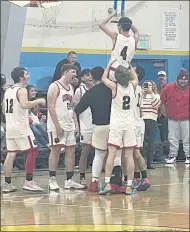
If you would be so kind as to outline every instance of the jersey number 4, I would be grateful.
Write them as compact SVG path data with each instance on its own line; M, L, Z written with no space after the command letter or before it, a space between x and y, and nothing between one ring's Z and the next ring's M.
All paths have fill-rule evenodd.
M126 60L127 58L127 54L128 46L125 46L122 50L120 54L121 57L122 55L123 60Z
M6 113L13 113L13 99L6 99Z
M130 108L130 97L128 96L124 96L123 99L123 110L129 110Z

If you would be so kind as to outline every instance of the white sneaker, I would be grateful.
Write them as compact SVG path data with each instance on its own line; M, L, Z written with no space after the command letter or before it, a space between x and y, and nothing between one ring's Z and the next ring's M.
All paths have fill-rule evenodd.
M170 158L166 160L166 164L172 164L176 162L176 157L168 157Z
M185 165L186 164L190 164L190 157L186 157Z
M67 189L72 189L70 188L79 189L84 189L85 187L85 186L76 182L71 179L65 181L65 185L64 188Z
M80 184L86 187L87 187L87 183L85 179L81 179L83 180L80 180Z
M57 183L56 178L57 177L53 176L51 178L50 176L49 183L49 190L50 190L54 191L59 190L59 185Z
M25 180L25 182L23 186L24 191L25 190L38 192L36 191L44 191L44 189L43 189L36 184L33 180L31 181L29 181Z
M11 183L9 183L9 184L5 182L2 187L2 192L6 193L13 192L17 191L17 188Z

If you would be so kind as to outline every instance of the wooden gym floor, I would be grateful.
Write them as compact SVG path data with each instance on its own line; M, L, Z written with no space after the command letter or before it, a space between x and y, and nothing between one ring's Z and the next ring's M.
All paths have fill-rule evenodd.
M45 188L45 193L40 193L24 192L21 187L24 179L24 173L20 174L14 174L13 183L20 189L15 193L1 195L1 230L4 231L129 231L142 230L146 231L150 230L155 231L171 230L180 231L189 231L189 168L183 163L179 163L173 166L157 165L157 168L148 172L152 185L150 189L145 192L137 192L132 198L125 195L121 195L101 196L83 191L72 191L63 189L65 174L59 172L57 178L61 188L59 193L54 192L48 193L47 185L48 183L48 172L36 173L35 180ZM90 182L91 175L90 172L87 176ZM76 175L77 179L80 175Z

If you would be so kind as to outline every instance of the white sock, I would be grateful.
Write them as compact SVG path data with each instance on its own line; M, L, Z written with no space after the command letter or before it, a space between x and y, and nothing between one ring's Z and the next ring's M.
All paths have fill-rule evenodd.
M128 185L132 185L133 181L134 180L127 180L127 183Z
M96 179L96 181L99 181L99 178L102 170L105 154L106 156L106 151L103 151L95 149L95 155L92 166L92 179L93 183Z
M105 183L110 183L110 179L112 178L108 177L105 177Z
M118 149L116 155L114 162L114 167L117 166L121 166L121 159L122 149Z

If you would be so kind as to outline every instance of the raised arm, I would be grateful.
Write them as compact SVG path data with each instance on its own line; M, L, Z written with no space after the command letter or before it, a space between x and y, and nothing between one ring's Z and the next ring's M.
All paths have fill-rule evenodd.
M135 71L135 67L134 69L130 64L129 69L130 67L131 76L131 80L130 81L133 85L134 89L136 89L137 84L138 86L139 80L138 82L138 77Z
M114 44L116 37L117 39L117 33L113 31L110 30L106 25L111 19L112 18L116 15L116 12L113 13L113 14L104 20L103 20L99 26L99 28L111 38Z
M111 61L111 58L105 70L104 71L102 78L102 82L109 88L112 90L112 96L115 96L116 94L117 88L117 84L109 79L108 76L109 78L109 73L111 65L115 62L115 60Z
M131 28L132 32L134 33L134 37L136 46L137 48L137 44L139 40L140 35L138 30L132 23Z
M38 100L29 101L28 98L28 93L26 88L22 88L18 90L17 95L19 101L22 108L25 109L30 109L38 105L43 105L44 107L46 103L45 99L41 98L37 99Z

